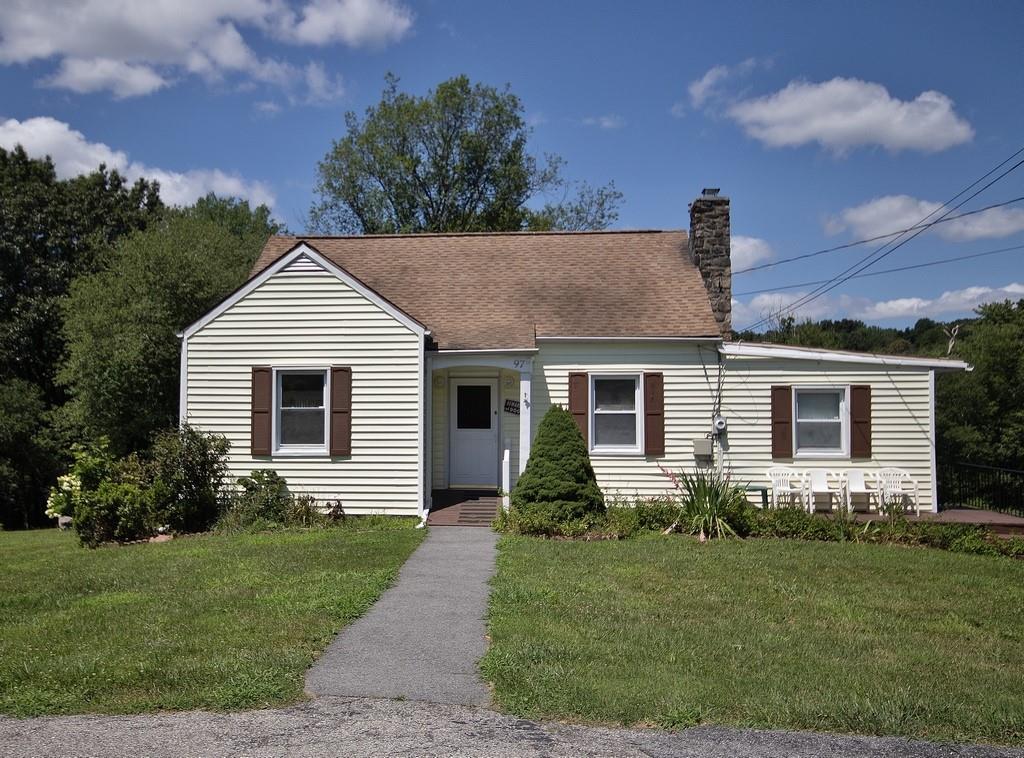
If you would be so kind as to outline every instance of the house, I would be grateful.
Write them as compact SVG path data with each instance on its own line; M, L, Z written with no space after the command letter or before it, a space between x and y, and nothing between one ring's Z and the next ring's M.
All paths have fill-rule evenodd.
M834 469L900 466L918 480L923 508L936 510L934 384L936 372L966 370L964 362L749 344L731 341L730 200L710 189L690 204L690 231L646 231L434 234L336 237L273 237L267 242L248 282L182 333L180 418L205 430L225 434L231 443L230 470L237 477L259 468L274 468L297 489L325 501L340 500L348 512L426 515L436 495L458 490L510 490L525 466L537 424L552 403L569 407L587 441L599 483L606 495L628 497L664 494L669 484L659 467L690 468L719 459L737 481L766 485L765 471L774 465Z

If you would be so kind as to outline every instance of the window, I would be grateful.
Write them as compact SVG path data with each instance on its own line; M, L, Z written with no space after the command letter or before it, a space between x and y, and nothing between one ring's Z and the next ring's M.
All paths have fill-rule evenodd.
M642 416L640 412L641 404L640 375L591 375L591 450L595 452L624 453L637 453L641 451L640 441L642 437L640 424Z
M327 384L327 370L278 370L277 375L275 403L277 409L276 438L278 452L327 452L326 430Z
M847 409L847 387L796 387L794 391L794 426L795 442L794 447L797 456L821 456L844 457L848 456Z

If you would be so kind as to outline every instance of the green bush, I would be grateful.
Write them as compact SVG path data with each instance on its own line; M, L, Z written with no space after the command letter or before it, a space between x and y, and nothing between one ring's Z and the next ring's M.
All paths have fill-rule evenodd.
M505 522L509 528L523 533L546 534L566 534L588 529L600 522L605 512L603 497L597 483L585 443L570 413L559 406L552 406L540 422L527 465L511 494L511 510Z
M233 497L230 507L231 518L241 524L254 524L258 522L268 522L278 524L285 523L292 497L288 489L287 480L272 469L253 470L248 477L239 478L237 484L242 490Z
M76 530L82 543L90 547L113 541L123 542L141 539L151 536L156 532L156 519L150 491L132 483L103 481L96 490L85 494L78 503L74 520Z
M698 469L692 473L685 471L674 472L662 467L662 472L667 476L677 491L678 510L675 525L682 531L698 535L702 538L719 538L738 535L737 526L746 529L748 517L745 512L750 508L744 489L732 483L728 474L706 469Z
M226 458L230 445L224 436L205 433L185 423L182 427L161 432L154 441L152 455L154 500L162 521L176 532L187 533L207 531L219 518L225 501Z

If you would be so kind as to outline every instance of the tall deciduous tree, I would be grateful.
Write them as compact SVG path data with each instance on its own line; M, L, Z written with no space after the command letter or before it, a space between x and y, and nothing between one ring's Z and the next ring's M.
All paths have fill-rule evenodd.
M321 232L362 234L469 231L513 231L527 229L603 229L615 222L622 195L611 184L596 188L581 183L575 196L570 196L574 187L561 176L563 161L555 155L540 161L526 149L530 132L520 100L508 90L470 82L465 75L443 82L423 98L398 91L398 79L389 74L381 101L368 109L361 120L353 111L345 114L346 136L336 141L318 167L317 199L310 211L310 226ZM529 208L529 201L559 195L559 202L547 202L539 211Z
M111 250L105 267L99 272L75 280L66 305L65 331L68 344L67 359L59 374L72 395L70 411L77 424L90 435L109 437L113 451L120 454L146 448L156 432L177 420L180 342L176 334L244 282L268 235L282 231L263 206L252 211L246 203L208 197L192 207L167 213L166 219L125 239Z
M99 264L100 251L124 235L143 228L163 213L157 184L142 180L130 185L120 175L101 166L94 172L73 179L59 180L51 160L30 158L19 145L12 150L0 149L0 523L9 528L36 525L43 522L43 506L49 484L59 467L62 446L51 423L54 410L66 397L55 378L65 346L60 326L62 302L74 277L94 271Z

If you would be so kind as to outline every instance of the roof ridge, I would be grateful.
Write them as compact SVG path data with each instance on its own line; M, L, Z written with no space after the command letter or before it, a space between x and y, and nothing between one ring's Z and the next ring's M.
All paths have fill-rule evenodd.
M580 230L576 231L562 230L536 231L433 232L371 234L326 235L288 234L271 235L271 239L294 239L298 240L315 239L359 239L416 238L467 237L562 236L611 235L622 234L653 234L686 233L687 229L617 229L615 230Z

